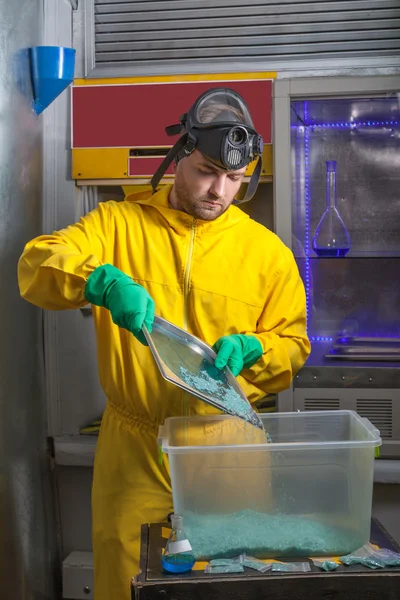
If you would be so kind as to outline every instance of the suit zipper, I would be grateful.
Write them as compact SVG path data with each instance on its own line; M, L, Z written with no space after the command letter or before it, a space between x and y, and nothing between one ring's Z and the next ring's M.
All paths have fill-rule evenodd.
M184 329L188 331L189 309L189 298L190 280L194 247L194 243L196 232L196 219L194 219L191 230L187 255L185 268L184 283Z

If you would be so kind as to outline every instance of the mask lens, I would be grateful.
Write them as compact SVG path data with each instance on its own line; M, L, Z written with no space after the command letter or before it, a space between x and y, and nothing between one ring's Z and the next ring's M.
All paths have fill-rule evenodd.
M225 125L231 124L231 126L242 124L253 127L253 123L247 107L243 99L235 92L227 88L219 88L210 90L201 96L190 110L188 114L189 125L197 127L212 124L212 126Z

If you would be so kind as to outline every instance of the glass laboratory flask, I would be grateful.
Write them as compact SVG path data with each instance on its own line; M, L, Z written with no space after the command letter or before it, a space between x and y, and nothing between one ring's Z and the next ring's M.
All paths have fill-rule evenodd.
M336 183L336 161L326 161L326 209L317 227L312 243L313 250L320 257L344 257L349 251L351 244L350 237L345 225L339 213L337 206Z
M181 573L190 571L195 563L195 558L193 554L191 545L183 529L183 516L173 514L171 517L171 523L172 529L167 542L162 558L162 565L165 570L172 573Z

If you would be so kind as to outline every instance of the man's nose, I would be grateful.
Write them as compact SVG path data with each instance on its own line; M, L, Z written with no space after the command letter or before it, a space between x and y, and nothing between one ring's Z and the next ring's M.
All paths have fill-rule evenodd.
M221 198L224 196L226 180L226 175L223 173L216 175L210 188L210 193L217 197L217 198Z

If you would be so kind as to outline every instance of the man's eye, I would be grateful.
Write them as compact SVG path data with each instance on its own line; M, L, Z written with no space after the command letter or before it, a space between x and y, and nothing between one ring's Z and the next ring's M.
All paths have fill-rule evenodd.
M199 169L200 173L204 174L205 175L211 175L212 173L213 172L209 170Z
M230 176L229 176L232 181L239 181L241 178L241 176L238 176L232 175Z

